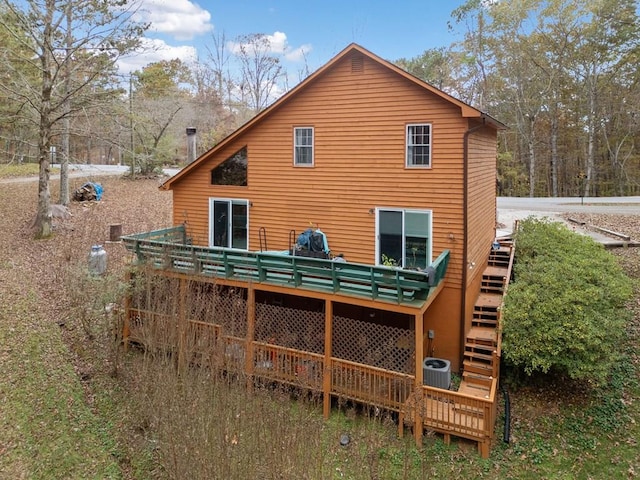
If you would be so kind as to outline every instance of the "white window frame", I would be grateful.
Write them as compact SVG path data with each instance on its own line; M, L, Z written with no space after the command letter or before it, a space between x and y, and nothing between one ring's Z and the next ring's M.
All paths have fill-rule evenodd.
M249 200L243 199L229 198L209 197L209 247L214 248L232 248L233 234L233 219L231 214L227 218L227 232L231 232L231 235L228 235L227 240L227 245L221 247L215 245L215 228L216 220L214 217L214 208L215 202L227 202L231 208L234 204L239 205L246 205L246 249L238 249L241 250L249 250L249 232L250 218L249 210L250 204Z
M375 236L376 240L375 251L375 265L381 266L381 240L380 217L380 212L402 212L402 250L401 259L395 259L398 263L397 267L406 268L404 261L407 257L406 246L406 236L405 219L406 213L415 213L427 215L429 220L427 235L427 239L426 266L428 267L433 261L433 211L428 209L419 209L390 207L375 207Z
M314 157L315 151L314 153L315 134L314 127L308 126L302 126L298 127L294 127L293 134L293 148L294 166L301 167L313 167L315 159ZM311 145L297 145L297 132L300 130L311 130ZM311 151L311 163L303 163L299 161L298 156L298 148L309 148Z
M433 131L432 124L428 123L412 123L406 125L406 137L405 156L405 166L408 168L431 168L433 135ZM413 153L410 153L413 147L428 147L428 164L418 164L414 163L414 157ZM428 136L429 140L428 143L413 143L415 135L412 131L416 127L428 127L429 131Z

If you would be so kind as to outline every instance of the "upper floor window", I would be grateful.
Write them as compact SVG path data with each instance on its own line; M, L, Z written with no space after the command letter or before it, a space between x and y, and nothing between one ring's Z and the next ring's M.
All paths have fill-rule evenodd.
M211 185L224 185L247 186L247 148L243 146L243 148L224 161L211 171Z
M409 124L406 128L406 167L431 167L431 124Z
M313 127L294 127L294 166L313 166L314 162L314 131Z

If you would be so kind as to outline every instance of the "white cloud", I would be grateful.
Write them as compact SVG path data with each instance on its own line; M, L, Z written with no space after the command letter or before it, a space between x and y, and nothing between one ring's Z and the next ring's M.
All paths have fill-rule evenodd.
M292 62L300 62L305 61L308 54L312 49L311 44L305 44L295 49L291 49L284 54L285 58Z
M195 36L204 34L211 31L214 27L211 23L211 14L206 10L189 0L141 0L141 5L137 13L138 20L142 22L151 22L150 31L161 33L173 36L176 40L192 40Z
M281 55L287 60L293 62L298 62L303 61L306 55L312 50L312 46L308 43L296 48L291 47L288 43L286 34L282 32L277 31L270 35L266 35L262 36L266 39L267 53L275 55ZM239 53L242 47L251 49L253 47L249 44L243 44L231 41L227 43L227 47L232 53L237 54Z
M197 57L197 52L195 47L191 46L172 46L159 39L142 38L141 48L137 52L122 58L118 62L118 68L121 73L126 74L138 70L151 63L166 60L171 60L177 58L188 64L194 62Z
M282 32L277 31L272 35L267 35L265 36L269 43L270 44L272 53L283 54L288 49L287 38L286 34Z

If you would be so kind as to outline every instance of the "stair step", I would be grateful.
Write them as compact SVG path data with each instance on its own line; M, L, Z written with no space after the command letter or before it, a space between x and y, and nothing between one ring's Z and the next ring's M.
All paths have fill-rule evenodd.
M473 373L481 375L490 376L493 374L493 364L475 362L466 358L463 362L463 371L466 372Z
M470 359L474 361L478 361L488 363L492 363L493 361L493 356L494 355L490 354L481 353L473 351L465 351L464 354L464 358Z
M506 284L506 277L502 276L492 276L484 274L481 281L481 292L488 293L493 293L502 295L504 292ZM494 267L487 267L490 268L496 268Z
M494 367L493 363L485 360L478 361L475 359L467 358L466 355L463 361L463 367L462 372L467 372L476 375L481 375L486 377L490 377L494 375L498 371Z
M462 380L473 386L477 388L481 388L490 389L493 381L493 377L489 375L489 376L472 372L465 371L462 375Z
M509 258L511 253L510 248L504 247L501 248L497 250L492 250L490 253L489 258Z
M473 326L469 331L467 335L467 342L476 343L481 343L494 345L497 341L497 332L495 328L475 326Z
M495 351L495 347L492 345L479 344L475 343L471 343L467 342L465 345L465 353L475 353L487 355L491 355Z
M483 275L482 280L482 284L491 285L498 285L503 286L505 283L505 277L496 277Z
M510 256L506 255L507 256L497 255L491 255L488 260L488 266L504 268L508 268L510 261Z
M497 328L498 324L498 316L495 314L491 315L483 314L481 311L478 315L474 312L472 319L472 326L477 326L491 328Z
M492 278L496 278L505 279L509 268L504 268L496 266L488 265L483 272L483 277Z
M483 278L481 284L484 287L491 287L499 289L500 289L501 292L503 288L504 290L504 283L503 281L499 279L487 278Z
M458 391L460 393L473 396L480 398L488 398L490 391L489 389L484 388L469 384L468 382L461 382Z
M503 299L503 294L480 293L476 299L475 308L477 309L479 308L484 309L486 308L497 309L501 306Z
M479 319L490 320L494 320L494 321L498 319L499 313L497 310L490 310L474 309L473 314L473 318Z
M496 319L490 320L492 319L473 318L471 323L473 328L474 327L489 328L496 329L498 325L498 321Z
M507 268L509 264L509 261L507 260L503 261L489 260L488 264L491 266L495 266L500 267Z
M483 283L481 286L481 293L485 293L502 294L504 291L504 287L501 285L497 285L487 284Z
M499 316L499 312L495 311L490 311L474 310L472 318L478 320L485 320L491 322L497 322Z

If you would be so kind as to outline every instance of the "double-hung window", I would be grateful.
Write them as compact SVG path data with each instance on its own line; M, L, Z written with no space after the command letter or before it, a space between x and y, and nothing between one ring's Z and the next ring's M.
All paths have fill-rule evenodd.
M432 235L432 214L430 210L386 209L378 208L376 212L376 221L377 243L376 248L377 258L376 265L392 265L404 268L424 269L431 263L432 249L431 239Z
M294 166L313 166L314 162L314 131L313 127L294 127Z
M406 126L406 167L431 167L431 124L410 124Z
M209 198L209 245L212 247L219 247L243 249L248 249L248 200Z

